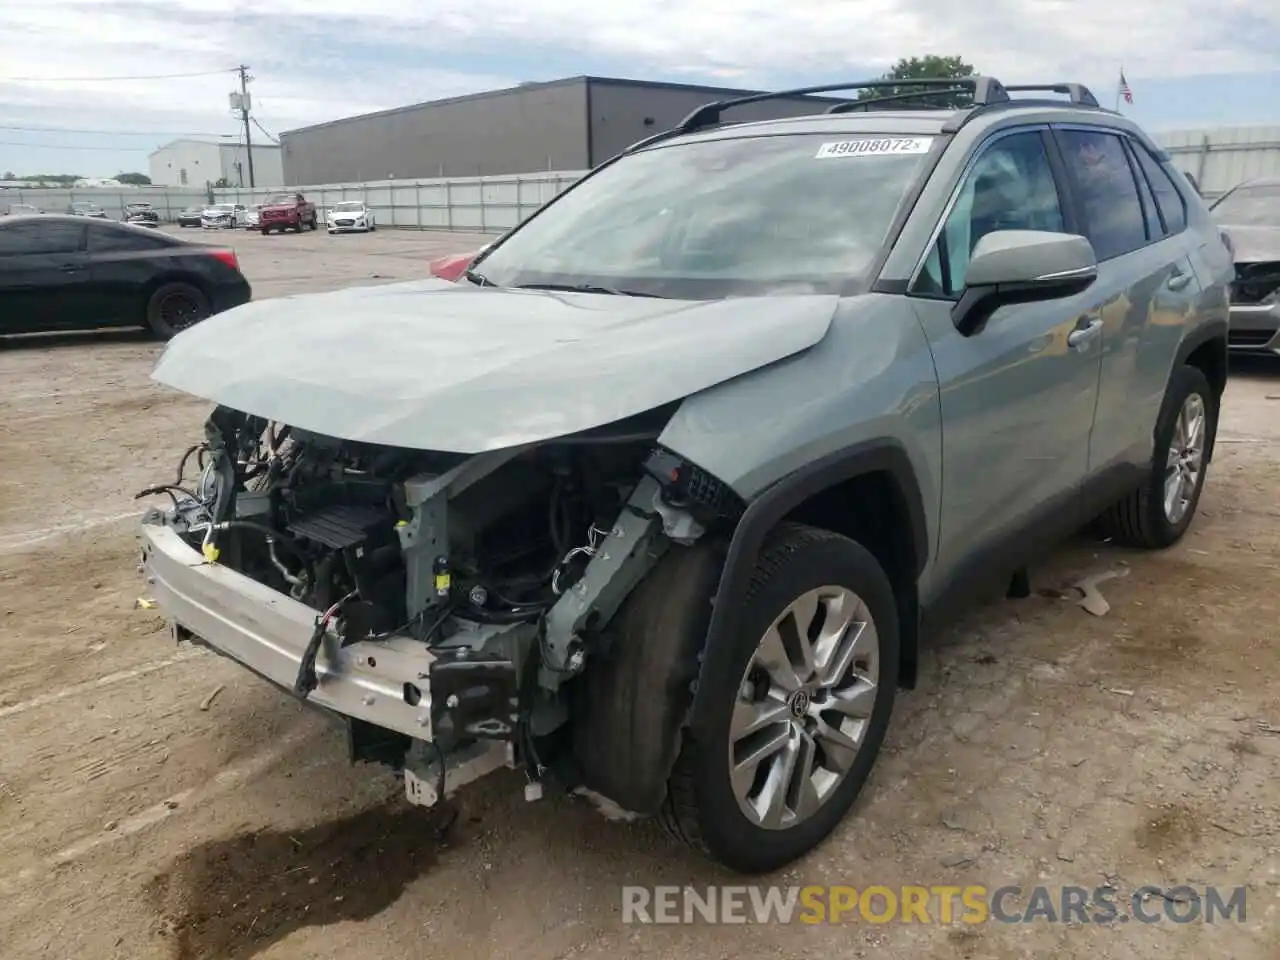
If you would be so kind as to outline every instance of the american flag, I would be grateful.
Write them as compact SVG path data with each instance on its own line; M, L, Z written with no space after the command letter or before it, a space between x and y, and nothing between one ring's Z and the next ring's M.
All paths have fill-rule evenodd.
M1131 89L1121 69L1119 83L1119 92L1127 104L1133 104L1134 101Z

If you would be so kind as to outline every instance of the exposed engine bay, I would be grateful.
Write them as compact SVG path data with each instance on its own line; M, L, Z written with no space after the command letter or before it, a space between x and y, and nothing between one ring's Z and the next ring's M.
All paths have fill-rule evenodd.
M430 669L402 678L404 703L424 710L412 735L347 717L352 757L405 769L410 799L429 805L444 796L446 766L464 782L500 765L523 767L536 783L559 756L572 708L565 684L586 671L611 617L653 564L673 545L687 545L741 512L732 491L655 443L671 411L657 410L624 422L548 442L473 455L401 449L328 438L218 406L206 423L205 440L184 452L174 482L152 486L137 496L169 495L172 505L143 519L173 530L209 564L221 565L315 611L315 628L292 681L293 692L304 699L330 679L316 666L324 651L356 646L372 666L379 643L410 643L430 652Z

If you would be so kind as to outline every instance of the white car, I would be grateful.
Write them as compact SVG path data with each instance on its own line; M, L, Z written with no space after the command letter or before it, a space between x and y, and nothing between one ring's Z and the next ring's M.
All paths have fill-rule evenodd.
M233 229L242 225L246 214L246 207L242 204L220 203L208 205L201 213L201 224L204 229Z
M353 201L338 203L329 209L326 216L328 232L334 234L341 232L368 232L376 230L376 221L373 212L363 202Z
M248 230L257 230L260 226L260 215L261 205L256 204L247 208L244 212L242 226Z

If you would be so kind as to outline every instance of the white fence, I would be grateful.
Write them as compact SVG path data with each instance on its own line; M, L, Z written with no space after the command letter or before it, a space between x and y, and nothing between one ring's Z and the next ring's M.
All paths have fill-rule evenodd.
M214 201L254 205L281 193L300 192L317 205L321 218L333 204L345 201L363 201L373 210L379 226L416 229L500 233L514 226L582 176L582 171L550 172L497 177L403 180L274 188L217 188L212 191ZM210 192L202 188L145 187L68 189L18 188L0 190L0 215L14 204L30 205L50 214L66 212L73 201L87 201L99 204L110 219L121 219L127 202L150 201L165 222L173 222L184 207L207 204Z
M202 205L208 201L206 190L175 187L113 188L8 188L0 190L0 214L7 213L11 205L20 204L32 206L45 213L67 213L72 201L86 201L98 204L109 218L116 220L122 219L125 205L131 202L151 202L163 221L173 221L183 208L190 205Z
M230 188L214 190L217 201L250 205L259 203L273 194L299 192L316 204L322 218L327 209L342 201L362 201L372 210L379 226L419 229L499 233L513 227L582 176L583 172L554 171L534 174L472 178L394 180L360 183L314 185L258 190Z
M1153 135L1154 139L1168 152L1178 168L1194 176L1206 197L1214 198L1244 180L1256 177L1280 177L1280 126L1259 125L1171 131Z

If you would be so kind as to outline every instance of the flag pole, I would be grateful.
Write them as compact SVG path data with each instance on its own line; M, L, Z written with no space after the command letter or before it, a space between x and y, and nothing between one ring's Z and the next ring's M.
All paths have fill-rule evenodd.
M1115 93L1115 104L1114 108L1115 112L1120 112L1121 88L1121 82L1120 78L1123 77L1123 66L1121 63L1119 75L1117 79Z

